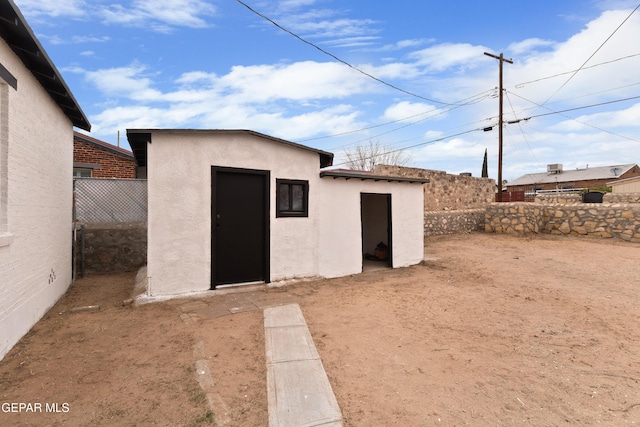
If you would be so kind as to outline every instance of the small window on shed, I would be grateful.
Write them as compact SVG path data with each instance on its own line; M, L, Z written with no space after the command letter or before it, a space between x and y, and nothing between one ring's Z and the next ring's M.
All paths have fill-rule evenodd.
M277 202L276 217L308 217L308 181L299 180L276 179L276 194Z

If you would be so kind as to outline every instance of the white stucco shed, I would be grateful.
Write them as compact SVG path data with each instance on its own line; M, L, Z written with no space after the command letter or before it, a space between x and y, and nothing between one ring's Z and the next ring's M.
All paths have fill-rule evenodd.
M305 277L336 277L362 272L364 254L374 255L378 243L388 246L387 266L396 268L419 263L423 258L423 184L425 179L375 176L369 173L326 169L333 161L333 154L248 130L201 130L129 129L127 134L139 168L146 168L148 183L148 294L152 296L174 295L202 291L222 286L260 282L266 283Z

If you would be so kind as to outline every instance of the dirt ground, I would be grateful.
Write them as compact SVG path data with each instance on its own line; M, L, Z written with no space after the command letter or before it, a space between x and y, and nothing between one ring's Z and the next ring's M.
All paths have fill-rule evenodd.
M545 236L526 238L487 234L430 237L426 242L424 265L328 280L308 281L250 293L251 298L271 304L298 303L301 307L344 416L344 426L583 425L640 425L640 245L617 241ZM188 425L266 426L268 422L263 321L261 308L241 303L241 293L137 306L122 306L122 301L130 297L134 274L89 277L78 281L52 310L0 361L0 425L123 425ZM194 376L195 343L203 342L220 404L212 412ZM42 411L11 413L11 403L42 404ZM75 307L98 304L100 311L70 312Z

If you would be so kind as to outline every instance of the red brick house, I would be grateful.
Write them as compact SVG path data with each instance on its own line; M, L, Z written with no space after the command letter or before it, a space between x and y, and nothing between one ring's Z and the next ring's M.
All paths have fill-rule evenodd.
M506 187L508 191L518 191L533 192L543 190L557 190L580 189L599 187L606 187L613 181L621 180L630 178L640 176L640 167L636 164L626 164L570 170L563 170L562 165L558 164L548 165L547 173L540 173L526 174L507 184Z
M78 132L74 131L73 175L75 177L112 178L136 178L136 163L132 152L122 148L88 136Z

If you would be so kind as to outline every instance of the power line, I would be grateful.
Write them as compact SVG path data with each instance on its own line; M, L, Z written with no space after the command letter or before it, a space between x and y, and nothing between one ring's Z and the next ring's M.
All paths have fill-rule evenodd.
M431 102L444 105L457 105L455 104L431 99L400 88L368 73L342 59L311 42L310 42L279 24L263 14L255 10L241 0L235 0L239 3L255 14L268 21L278 28L298 39L307 45L311 46L328 56L362 74L376 81L393 89L414 97Z
M409 123L391 130L374 135L369 136L365 138L355 141L350 142L337 147L331 149L343 149L348 146L357 144L375 138L393 133L417 124L422 123L432 118L442 115L462 106L461 104L460 106L452 107L446 110L439 110L435 109L428 112L434 112L434 114L417 121ZM487 97L486 95L481 98L463 105L468 105L473 103L480 102Z
M640 7L640 3L623 21L591 55L578 69L574 71L572 75L556 90L548 99L540 105L543 106L552 98L573 79L573 78L595 55L613 36L626 22L635 12Z
M570 71L564 72L549 76L540 78L525 82L514 85L515 88L521 88L528 84L535 83L553 78L562 76L568 74L575 73L580 70L572 70ZM634 54L603 62L587 67L583 67L582 70L592 69L593 68L604 65L635 57L640 56L640 53Z
M426 145L445 140L451 138L470 133L484 130L481 128L477 128L455 134L441 137L409 146L393 150L388 151L383 153L379 153L376 155L385 155L394 153ZM336 166L340 166L348 164L350 162L343 162L333 165ZM363 159L367 160L375 156L370 156Z
M299 143L331 138L343 136L373 129L397 123L440 110L434 107L433 109L399 119L362 128L333 134L298 140ZM421 120L412 123L409 125L421 123L426 120L451 111L457 108L478 103L490 96L489 92L493 92L493 89L490 89L459 101L455 106ZM350 145L363 141L361 140L344 145ZM380 133L379 135L375 135L367 139L378 136L385 135ZM398 130L405 128L406 126L395 129Z
M605 105L627 101L640 98L640 96L636 96L622 99L604 102L596 104L557 111L554 111L543 105L536 103L510 91L510 93L526 101L550 111L549 113L534 115L529 117L508 122L511 124L530 120L531 118L535 118L558 114L564 117L584 125L612 135L636 142L640 142L639 140L604 129L563 114L566 112L573 111Z
M530 151L536 162L537 162L537 159L532 149L521 125L520 126L520 121L518 121L518 127L522 135L522 136L526 143ZM509 96L509 92L505 91L506 96L509 104L514 115L515 116L517 117L515 110Z

